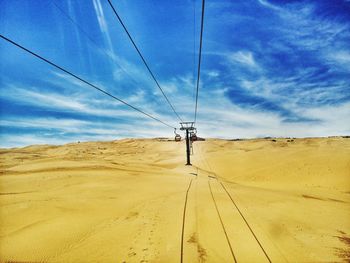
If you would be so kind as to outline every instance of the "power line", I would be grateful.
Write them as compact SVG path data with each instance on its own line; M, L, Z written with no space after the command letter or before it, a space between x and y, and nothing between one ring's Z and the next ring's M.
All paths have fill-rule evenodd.
M192 99L194 102L195 98L196 86L195 75L196 57L195 49L196 45L195 37L196 27L196 22L195 24L196 18L196 4L195 0L192 0L193 6L193 86Z
M166 95L158 82L150 68L147 63L136 44L130 34L116 10L110 0L107 0L115 15L125 31L133 45L137 52L141 58L148 71L152 77L158 87L162 93L164 97L180 121L181 122L183 122L181 118L178 114Z
M65 16L66 16L68 20L69 20L77 27L79 31L85 35L92 43L98 47L98 45L95 40L91 37L90 36L76 21L55 2L55 0L52 0L51 2L57 9L58 10Z
M161 123L173 129L176 128L147 113L135 107L121 99L117 97L89 82L74 74L58 65L39 55L8 38L0 34L0 37L10 43L25 51L56 68L77 79L95 89L116 100L141 113L152 119Z
M104 50L99 47L99 45L89 34L66 12L54 1L56 0L52 0L51 2L63 15L67 17L67 19L71 21L71 23L75 25L78 30L89 39L92 44L93 44L100 50L108 57L110 57L110 55ZM140 85L117 61L114 61L124 73L130 77L136 85Z
M204 18L205 4L205 0L202 0L202 7L201 24L200 40L199 55L198 67L197 78L196 95L195 111L194 122L196 122L197 115L198 99L199 84L200 78L201 61L202 47L203 27L204 23Z

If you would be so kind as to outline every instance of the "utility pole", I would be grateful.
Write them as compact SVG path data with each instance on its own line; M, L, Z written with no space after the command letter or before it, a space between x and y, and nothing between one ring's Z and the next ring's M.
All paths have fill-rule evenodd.
M190 156L190 132L196 129L194 127L194 122L182 122L180 123L181 127L180 130L185 130L186 132L186 147L187 161L186 165L191 165Z
M191 165L190 158L190 144L189 139L190 141L189 136L189 131L190 130L186 129L186 149L187 157L187 161L186 165Z

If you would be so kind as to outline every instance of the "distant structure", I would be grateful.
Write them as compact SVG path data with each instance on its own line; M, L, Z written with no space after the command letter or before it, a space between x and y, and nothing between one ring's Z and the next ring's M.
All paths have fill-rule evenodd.
M180 123L181 127L180 130L186 131L186 149L187 161L186 165L191 165L190 156L191 153L190 148L190 140L193 141L192 139L198 140L197 139L196 133L196 129L194 126L194 122L182 122ZM176 141L176 136L175 139Z

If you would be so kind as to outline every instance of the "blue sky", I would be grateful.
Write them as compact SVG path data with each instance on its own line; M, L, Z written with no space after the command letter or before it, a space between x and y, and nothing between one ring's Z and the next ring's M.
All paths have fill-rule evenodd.
M226 1L206 0L202 65L197 124L199 136L226 138L274 136L322 136L350 134L350 0L299 1L265 0ZM178 121L148 73L108 4L106 0L75 1L71 0L0 0L0 33L34 51L135 106L175 126L179 126ZM1 72L0 87L0 147L10 147L34 144L58 144L67 142L97 140L110 140L128 137L143 137L172 136L173 131L167 127L143 116L0 39ZM184 120L192 121L194 109L194 91L198 53L201 0L181 0L175 1L113 0L113 3L174 107Z

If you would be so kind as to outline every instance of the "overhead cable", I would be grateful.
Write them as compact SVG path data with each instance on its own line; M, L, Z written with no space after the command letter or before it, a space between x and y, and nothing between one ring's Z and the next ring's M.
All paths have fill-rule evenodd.
M129 32L118 13L110 0L107 0L115 15L125 31L133 45L137 52L141 58L143 62L146 67L152 78L155 82L157 86L170 106L177 117L180 121L181 122L183 122L181 118L173 106L163 90L155 77L148 64L144 58L141 52L137 46L135 42Z
M0 34L0 37L10 43L45 62L58 69L75 78L89 86L112 98L122 103L136 111L143 114L144 115L169 127L174 129L175 127L172 126L155 117L148 113L147 113L136 107L135 107L121 99L104 90L76 75L58 65L43 57L26 48L10 39Z
M90 36L88 32L81 27L72 17L55 2L55 0L52 0L51 2L66 18L84 35L89 39L92 44L96 46L96 48L97 48L103 52L107 57L111 57L111 55L109 54L104 50L99 47L99 45L94 38ZM114 61L124 73L130 77L136 85L139 85L139 83L122 67L118 62L114 60Z
M199 88L200 78L201 63L202 47L203 30L204 24L204 20L205 4L205 0L202 0L202 5L201 24L200 38L199 55L198 66L197 77L196 96L195 108L194 121L195 123L197 118L198 99Z

